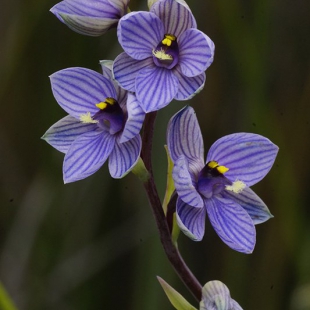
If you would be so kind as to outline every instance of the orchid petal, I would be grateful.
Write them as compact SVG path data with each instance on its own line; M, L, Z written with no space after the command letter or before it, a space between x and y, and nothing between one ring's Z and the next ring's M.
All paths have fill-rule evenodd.
M206 77L205 73L203 73L194 77L188 77L184 75L179 71L181 70L175 70L174 73L177 77L179 81L179 88L177 93L175 97L176 100L188 100L192 98L202 90L204 86Z
M216 280L212 280L214 281L210 281L205 284L202 289L202 298L208 301L213 301L213 297L217 295L221 295L222 296L226 295L230 296L230 294L229 290L225 284L220 281Z
M193 207L198 208L203 208L204 204L203 200L194 185L191 174L189 170L188 164L187 160L183 154L175 161L172 174L176 190L180 198L186 203Z
M100 63L102 70L102 72L103 76L110 80L113 84L115 88L116 94L116 98L118 102L121 106L125 105L127 100L127 91L121 87L120 87L118 83L114 78L112 72L113 65L113 61L111 60L101 60Z
M100 60L99 62L101 66L102 70L102 72L103 76L109 79L113 78L112 72L113 64L113 60Z
M116 142L113 150L109 158L109 169L110 173L113 178L122 178L134 167L138 160L140 155L141 149L142 144L140 135L139 135L130 140L126 142L122 143Z
M232 200L214 196L212 199L205 199L205 203L210 221L221 240L234 250L248 254L253 252L256 240L256 233L254 224L248 213L237 203Z
M110 135L108 131L103 131L98 129L98 130L85 133L77 138L72 144L67 153L65 157L63 166L64 182L67 183L76 181L87 177L96 172L105 162L112 151L114 147L115 141L115 136Z
M98 36L103 34L112 27L116 25L119 19L125 12L125 10L120 10L108 1L104 0L95 1L73 0L66 0L57 4L50 10L59 20L67 25L71 29L80 34L94 36Z
M159 18L154 14L150 12L138 11L140 12L132 12L126 15L119 21L117 33L119 42L123 48L126 53L133 58L137 60L142 60L152 56L152 51L164 37L164 30L163 25Z
M136 77L139 71L145 67L149 66L154 67L153 59L154 58L150 57L144 60L139 61L132 58L124 52L116 58L113 64L113 73L114 77L117 81L121 87L129 91L135 92L135 85Z
M196 76L202 73L210 66L213 61L214 55L214 44L210 38L198 29L188 29L180 35L178 40L179 48L179 63L182 73L186 76L191 77Z
M183 232L187 236L194 241L199 241L203 238L205 230L205 224L206 208L195 208L189 205L184 202L179 198L178 198L176 206L176 211L177 221L178 225Z
M255 225L262 223L273 217L268 208L265 204L260 198L260 197L255 194L254 191L249 188L246 188L239 193L235 193L230 191L223 191L220 195L226 198L233 200L244 208L250 216Z
M210 310L208 309L217 310L231 310L232 308L230 307L231 303L231 299L229 295L217 295L213 296L212 301L211 300L209 301L202 300L200 304L200 309L198 310Z
M190 169L196 176L200 170L204 167L203 154L204 153L203 140L197 118L194 109L188 106L177 113L172 117L168 124L167 133L167 144L171 158L175 162L180 156L184 155L188 159Z
M119 14L119 10L116 9L115 6L111 5L110 1L104 0L64 0L55 5L50 11L54 14L60 13L64 13L71 14L79 16L91 17L112 18L118 14Z
M209 281L209 282L205 284L202 290L202 300L200 304L200 310L207 310L211 309L218 310L243 310L238 303L230 297L230 292L226 285L219 280Z
M88 17L73 15L71 14L59 13L59 15L65 24L72 30L80 34L95 37L100 36L106 33L112 27L117 25L118 19L106 18L102 18Z
M108 0L109 3L116 8L117 8L118 11L122 13L121 16L122 16L127 13L128 9L128 5L130 1L131 0Z
M82 123L78 120L72 116L68 115L57 122L48 129L42 138L48 143L56 149L61 152L66 153L73 142L77 137L86 132L95 130L98 126L95 124L86 124Z
M186 30L190 28L196 28L197 26L195 19L193 15L187 6L177 1L173 0L159 0L151 7L150 11L156 14L160 18L164 25L165 33L171 34L177 37Z
M158 110L164 107L170 103L176 95L178 88L179 83L177 78L172 71L164 68L154 66L153 68L149 67L139 71L139 73L136 78L136 96L139 101L141 106L146 113Z
M98 110L95 104L104 101L109 97L116 98L116 92L113 83L98 73L89 69L76 67L77 68L70 68L58 71L50 76L53 94L59 105L70 115L79 119L81 115L89 112L93 116Z
M220 164L230 169L225 173L225 177L232 181L241 180L248 186L254 185L259 181L264 178L271 168L275 160L278 151L278 147L265 137L256 134L246 133L238 133L225 136L215 142L210 149L207 156L207 162L212 160L216 161Z
M123 143L131 139L137 135L140 131L142 127L145 118L145 114L140 105L134 94L130 93L128 94L127 105L127 109L128 117L121 136L120 139L120 143Z
M241 306L240 307L239 303L232 299L231 302L230 309L235 310L243 310Z

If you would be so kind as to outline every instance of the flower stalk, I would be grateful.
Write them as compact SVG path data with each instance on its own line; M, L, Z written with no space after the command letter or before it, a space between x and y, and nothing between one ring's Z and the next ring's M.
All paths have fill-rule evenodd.
M146 182L144 182L144 186L156 223L159 232L160 240L164 249L165 253L171 264L180 278L195 298L199 301L201 300L201 296L202 286L188 267L173 242L171 236L171 232L168 225L162 206L154 180L152 168L151 156L154 127L156 116L156 112L153 112L146 115L144 126L142 141L142 149L141 156L149 173L150 176Z

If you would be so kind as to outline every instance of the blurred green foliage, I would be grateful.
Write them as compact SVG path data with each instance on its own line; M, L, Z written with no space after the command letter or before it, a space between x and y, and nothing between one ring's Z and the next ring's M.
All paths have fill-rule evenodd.
M63 156L40 139L49 126L65 115L52 96L48 76L58 70L73 66L81 66L100 71L99 60L114 58L121 50L117 42L115 29L100 38L84 37L69 30L48 11L56 2L48 0L34 1L2 0L0 14L0 100L1 104L0 141L1 145L0 164L0 279L19 309L31 310L54 309L60 310L111 309L172 309L156 279L156 275L161 276L195 305L194 301L174 273L161 249L152 215L140 182L132 174L121 180L111 179L105 166L91 178L72 184L63 185L61 172ZM230 288L232 296L246 309L257 310L303 310L310 309L310 218L309 169L307 162L310 156L310 17L310 2L302 0L216 0L188 0L189 5L196 17L200 29L209 35L216 44L215 62L208 70L205 89L190 102L196 110L204 136L206 148L223 135L235 132L246 131L265 135L281 148L276 164L266 178L254 189L268 205L275 218L257 227L257 244L253 254L247 255L234 252L222 243L207 223L205 239L197 244L180 235L179 249L202 284L215 279L221 280ZM184 106L185 102L174 102L158 114L154 146L154 170L160 193L163 198L166 178L165 127L171 115ZM131 1L131 9L146 9L146 2Z

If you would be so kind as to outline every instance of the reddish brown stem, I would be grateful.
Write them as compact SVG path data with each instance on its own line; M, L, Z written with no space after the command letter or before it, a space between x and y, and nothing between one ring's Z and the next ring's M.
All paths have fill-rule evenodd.
M150 175L149 179L143 184L146 191L151 208L156 222L160 237L160 239L167 257L174 268L178 275L196 299L199 301L201 300L201 293L202 287L201 285L188 267L181 256L179 252L172 242L171 235L158 193L154 180L153 175L151 158L153 133L156 116L156 112L153 112L146 115L143 134L143 143L141 155L147 170L149 171Z

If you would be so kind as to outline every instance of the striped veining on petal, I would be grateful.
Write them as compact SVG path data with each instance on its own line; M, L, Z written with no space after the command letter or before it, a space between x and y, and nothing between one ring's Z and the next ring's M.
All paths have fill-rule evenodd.
M176 206L176 210L177 220L178 225L185 235L186 234L189 238L195 241L199 241L203 238L205 230L205 222L206 210L204 207L200 208L195 208L189 205L184 202L179 198L178 198Z
M192 178L195 176L192 176L189 170L187 159L182 154L177 160L174 164L173 172L172 174L176 190L180 198L186 203L194 207L198 208L202 208L204 204L202 199L194 184Z
M120 11L118 9L111 5L110 1L104 0L89 1L81 0L66 0L63 2L65 2L68 12L72 14L89 17L115 18L119 16L120 16Z
M214 280L215 281L211 281L205 284L202 290L202 295L204 299L214 300L213 299L213 297L216 295L222 295L222 296L226 295L230 296L230 294L229 290L225 284L220 281Z
M116 92L113 83L97 72L84 68L69 68L67 69L61 70L55 73L50 76L53 94L59 105L69 114L77 118L82 114L89 112L92 114L96 113L98 109L95 104L104 100L108 97L116 98Z
M233 249L240 252L247 253L252 253L256 240L256 233L254 224L249 215L241 206L232 200L219 197L213 197L213 198L205 200L208 216L213 227L223 242Z
M210 281L204 285L204 286L202 290L202 300L200 304L200 310L216 309L221 310L230 310L228 309L234 310L238 310L234 308L229 307L231 306L231 302L233 301L230 296L230 293L226 285L220 281L214 280L215 281Z
M83 35L94 36L98 36L102 35L108 31L112 27L116 25L119 19L106 18L102 18L90 17L80 16L69 14L59 13L63 20L66 25L72 30Z
M101 60L100 63L102 70L102 75L106 78L110 80L113 84L116 92L116 98L121 107L123 107L125 104L126 106L127 96L128 91L119 86L118 82L115 80L113 74L112 75L113 61L111 60Z
M255 225L258 224L262 223L273 217L268 208L265 204L260 198L260 197L256 195L254 191L249 188L245 188L241 193L237 194L230 191L224 191L220 194L225 198L227 198L233 200L244 208L250 216Z
M132 58L124 52L118 55L113 64L113 73L114 77L120 85L123 88L129 91L135 92L135 83L138 72L142 69L146 67L155 67L152 57L147 58L143 60L136 60Z
M238 179L244 181L249 187L262 179L270 170L275 160L279 148L268 139L260 135L247 133L238 133L223 137L215 142L211 147L207 156L207 161L214 160L231 169L224 175L228 178L233 181Z
M137 135L140 131L142 127L145 118L145 114L138 101L135 95L131 93L128 94L127 105L127 111L128 117L126 123L124 127L123 132L120 138L120 143L123 143L131 139Z
M128 6L130 0L108 0L108 1L113 7L117 8L117 9L121 14L121 16L125 14L126 12L127 14L127 10Z
M186 76L191 77L196 76L202 73L210 66L213 61L214 53L214 45L210 38L202 32L197 29L188 29L181 35L178 41L180 53L179 54L179 62L182 73Z
M84 124L80 122L80 121L73 117L68 115L57 122L48 129L42 138L48 143L59 151L65 153L66 153L73 142L77 137L86 132L94 130L97 128L97 124Z
M150 11L156 14L160 18L164 25L165 33L169 33L175 35L177 38L181 33L190 28L196 28L197 26L194 16L188 8L174 0L159 0L152 6Z
M139 71L139 73L136 78L136 94L137 98L141 105L141 106L146 113L158 110L164 107L170 103L176 95L178 88L179 83L177 78L172 71L164 68L156 67L150 68L150 67Z
M113 178L121 178L125 176L131 169L136 163L140 155L141 149L142 144L140 135L137 135L132 139L124 143L120 143L117 141L113 150L109 158L109 169L110 173Z
M66 155L64 161L63 170L65 183L73 182L78 180L83 179L89 176L95 172L101 167L108 157L112 151L115 143L115 137L104 131L97 130L95 131L87 132L80 136L73 142Z
M203 73L194 77L188 77L183 75L178 68L174 71L174 73L177 77L179 81L179 88L175 98L177 100L188 100L192 98L203 89L206 77L205 73Z
M193 108L187 106L173 116L169 122L167 130L167 144L171 158L175 162L180 156L184 155L188 159L190 164L190 168L192 167L192 163L195 163L196 169L191 171L197 174L204 167L203 152L204 154L203 140L200 129L196 114Z
M123 48L128 55L137 60L141 60L146 58L152 56L152 51L158 44L162 40L164 35L164 31L162 23L158 17L154 14L149 12L132 12L126 15L119 21L117 34L120 43Z

